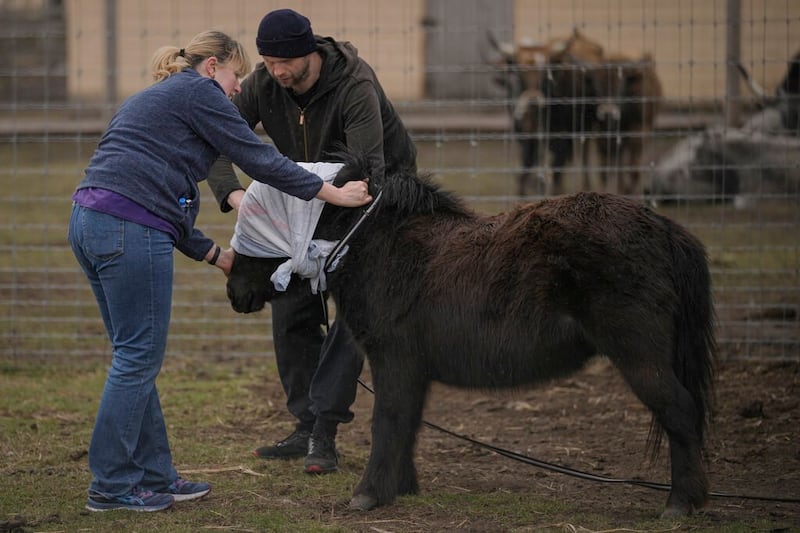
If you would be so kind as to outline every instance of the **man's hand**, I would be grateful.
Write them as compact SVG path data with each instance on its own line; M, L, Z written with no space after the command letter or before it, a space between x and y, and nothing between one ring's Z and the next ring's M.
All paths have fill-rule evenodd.
M226 201L233 209L238 211L241 205L245 193L245 189L237 189L228 194Z

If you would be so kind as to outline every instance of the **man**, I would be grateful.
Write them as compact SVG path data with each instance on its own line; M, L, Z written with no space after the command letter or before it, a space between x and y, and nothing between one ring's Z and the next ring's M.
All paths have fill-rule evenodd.
M232 99L252 129L260 123L279 151L295 161L309 162L323 161L341 145L366 154L378 172L416 171L416 149L409 135L369 65L357 55L357 50L350 43L314 36L308 19L289 8L267 13L260 23L256 43L263 62L241 83L241 92ZM274 347L280 379L287 396L287 408L297 420L295 431L282 441L256 449L255 456L266 459L306 457L304 466L306 473L329 473L337 470L338 462L335 440L338 424L352 421L353 414L350 408L356 396L357 380L363 366L363 356L357 349L345 324L335 321L326 336L322 329L326 316L318 295L312 294L308 281L293 275L287 290L271 302ZM211 172L208 182L223 212L238 207L244 192L229 162L222 158Z

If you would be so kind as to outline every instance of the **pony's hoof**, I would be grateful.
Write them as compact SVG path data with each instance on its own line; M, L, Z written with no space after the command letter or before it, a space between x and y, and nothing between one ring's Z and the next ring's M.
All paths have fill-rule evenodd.
M349 504L349 508L353 510L364 511L368 511L373 509L377 507L378 503L377 498L366 494L360 494L353 496Z
M668 506L659 517L663 519L667 519L683 517L687 516L691 514L690 510L680 507L676 506Z

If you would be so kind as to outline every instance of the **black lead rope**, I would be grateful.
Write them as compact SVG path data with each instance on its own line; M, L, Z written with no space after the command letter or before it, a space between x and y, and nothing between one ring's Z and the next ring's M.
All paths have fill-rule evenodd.
M324 271L329 272L330 264L334 263L344 247L362 224L374 211L383 195L383 190L380 190L367 209L363 212L361 217L357 220L335 247L329 255L324 265Z
M671 484L661 483L631 478L615 478L589 473L540 460L498 447L489 444L452 431L422 419L422 423L427 427L486 449L505 457L536 467L586 480L611 484L622 484L633 485L656 490L665 491L671 490ZM737 494L711 491L708 496L722 498L731 498L751 500L758 500L787 503L800 503L800 498L785 498ZM368 391L374 394L374 391L359 378L358 383Z
M362 224L374 211L383 195L383 190L379 190L377 195L373 200L367 209L365 209L361 216L351 227L342 239L337 244L327 258L323 267L324 272L331 272L331 264L335 263L344 248L350 239ZM327 331L329 327L329 320L327 308L327 304L324 291L319 291L324 318L324 323Z

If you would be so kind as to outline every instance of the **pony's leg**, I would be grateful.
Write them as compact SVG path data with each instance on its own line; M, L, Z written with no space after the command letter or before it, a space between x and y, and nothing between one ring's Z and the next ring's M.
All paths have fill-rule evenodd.
M657 422L666 433L669 440L672 485L662 517L687 515L704 506L708 496L708 484L703 466L701 438L696 428L703 423L698 420L698 410L689 392L680 382L669 363L671 356L665 353L659 354L650 343L647 350L639 352L653 354L644 359L640 356L621 359L611 357L636 395L652 412Z
M608 173L609 156L608 151L608 140L600 136L596 139L599 174L599 189L602 193L607 191Z
M525 196L531 179L531 170L534 165L538 163L539 156L538 153L538 141L530 139L520 140L520 147L522 158L522 170L518 177L518 196Z
M572 143L567 140L553 140L551 145L552 159L552 174L553 178L552 191L552 195L558 195L564 193L562 180L563 170L567 162L571 156L572 148Z
M606 153L602 152L599 157L600 163L600 174L601 192L607 192L608 175L608 171L609 159Z
M590 167L591 145L591 139L583 137L580 142L582 149L581 160L582 158L581 169L583 186L582 187L583 191L592 191Z
M417 432L420 426L428 383L424 378L424 372L406 368L400 371L390 367L376 367L371 367L375 393L372 424L372 445L368 463L360 481L354 490L350 505L352 509L365 510L392 503L398 494L412 494L418 492L418 483L413 458Z
M639 187L640 175L640 168L643 149L643 143L641 139L637 138L629 138L624 141L623 149L626 155L626 162L629 169L627 173L627 178L625 184L626 189L625 194L633 195L637 193Z
M521 171L517 178L518 182L518 196L522 197L526 195L527 186L530 180L530 171L526 168Z

